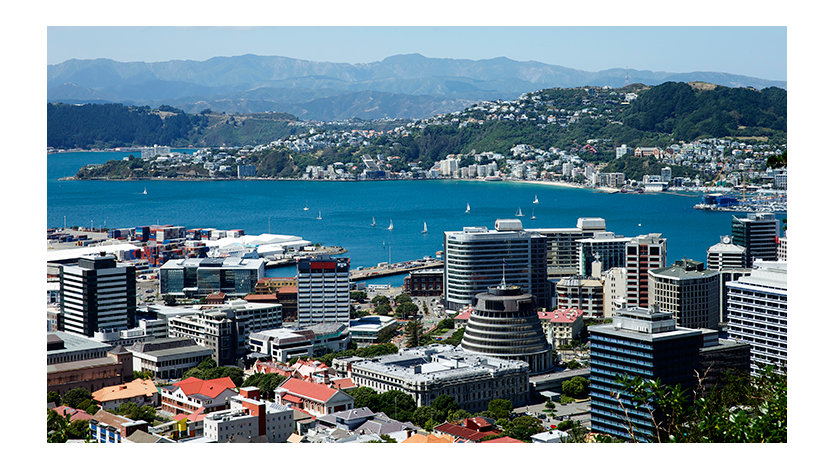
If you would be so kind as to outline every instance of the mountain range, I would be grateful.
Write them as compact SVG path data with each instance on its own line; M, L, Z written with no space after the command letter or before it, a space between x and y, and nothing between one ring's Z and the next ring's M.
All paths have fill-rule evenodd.
M617 68L591 72L533 61L516 61L503 57L481 60L427 58L418 53L390 56L382 61L359 64L320 62L281 57L248 55L212 58L204 61L176 60L161 62L120 62L108 59L83 60L73 59L47 67L47 100L54 103L115 103L156 106L166 104L194 113L207 109L229 113L286 112L307 120L318 120L402 118L411 119L460 110L476 101L515 98L524 93L547 88L569 88L585 86L623 87L627 76L630 83L653 85L671 81L678 82L700 81L730 87L787 88L786 82L717 72L673 73Z

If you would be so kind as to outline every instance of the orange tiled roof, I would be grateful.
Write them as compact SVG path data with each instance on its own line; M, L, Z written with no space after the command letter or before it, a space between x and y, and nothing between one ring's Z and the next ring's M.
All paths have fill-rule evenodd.
M175 383L172 386L181 388L186 395L201 394L215 399L219 394L228 389L233 389L236 387L230 377L225 377L208 380L202 380L195 377L190 377L186 379Z
M92 393L92 398L99 403L115 400L121 400L139 396L143 396L150 397L157 393L157 389L152 380L148 379L137 379L124 384L106 387L98 390Z
M349 378L345 378L343 379L339 379L331 381L331 387L338 389L348 389L355 388L356 384Z
M410 437L402 441L402 443L443 443L445 444L454 443L454 438L448 435L438 436L430 434L430 435L415 434Z
M523 441L508 436L504 436L504 437L483 441L483 443L523 443Z

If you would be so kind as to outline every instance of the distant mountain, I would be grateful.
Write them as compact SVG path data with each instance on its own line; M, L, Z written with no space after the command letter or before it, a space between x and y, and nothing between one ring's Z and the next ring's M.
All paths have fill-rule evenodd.
M196 112L208 106L214 110L241 113L271 111L289 112L305 119L329 120L347 117L378 118L421 118L457 109L481 100L513 99L524 93L540 89L597 86L622 87L627 71L621 68L590 72L532 61L516 61L503 57L481 60L427 58L419 54L390 56L382 61L362 64L318 62L283 57L247 55L232 57L217 57L203 61L179 60L152 63L138 62L123 63L107 59L85 60L74 59L48 66L47 94L49 102L116 102L131 105L172 105L189 112ZM689 82L702 81L729 87L786 88L785 82L714 72L669 73L628 69L629 82L655 85L669 81Z

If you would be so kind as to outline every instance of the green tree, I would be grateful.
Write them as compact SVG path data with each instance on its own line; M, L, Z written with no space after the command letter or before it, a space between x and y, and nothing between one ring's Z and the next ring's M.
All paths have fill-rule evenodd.
M460 409L460 407L456 401L449 395L441 394L430 403L432 407L439 411L444 420L447 420L450 413Z
M62 443L67 441L69 430L69 423L68 419L53 410L49 409L47 412L47 442L52 443Z
M415 347L420 345L420 339L423 333L423 327L421 322L414 320L407 322L404 328L404 332L406 337L406 347Z
M388 297L380 294L371 299L371 304L376 307L381 304L390 304L390 301Z
M374 309L374 313L377 315L385 316L389 314L392 310L390 304L386 303L379 303Z
M396 312L395 316L399 318L410 318L416 315L419 311L419 307L413 303L409 302L406 302L401 304L396 307Z
M505 431L506 435L527 442L531 442L530 436L545 431L539 420L530 416L521 416L512 420L509 427Z
M579 376L567 380L562 383L562 393L573 398L583 398L587 396L590 382L587 378Z
M81 403L92 398L91 392L83 388L74 388L66 392L62 398L63 404L72 408L78 408Z
M394 302L397 304L410 303L412 303L412 297L405 293L401 293L394 298Z
M378 409L378 393L373 389L369 387L360 387L346 392L354 398L354 408L368 407L372 410Z
M113 412L116 414L124 416L132 420L143 420L149 423L153 423L156 419L155 409L149 405L145 405L141 406L132 402L126 402L119 405Z
M368 297L366 292L362 291L350 291L350 299L357 302L363 302L368 299L366 298Z
M61 398L59 394L55 391L48 391L47 396L47 402L49 403L53 403L57 405L61 403Z
M164 294L163 299L164 305L169 306L173 306L177 304L177 300L175 296L170 294Z
M438 410L430 406L420 406L414 412L412 418L412 422L416 425L426 430L431 431L434 427L443 423L445 419Z
M403 422L412 420L413 414L417 407L413 398L408 394L399 390L390 390L378 395L376 404L377 408L372 410L385 413L388 417Z
M472 417L472 414L463 409L458 409L453 411L447 415L447 421L453 422L457 422Z
M512 412L513 408L512 402L510 400L502 399L492 399L488 404L488 409L487 411L493 419L509 419L510 413Z
M86 440L90 438L89 420L82 420L78 419L80 420L71 421L68 426L67 431L67 435L69 439L84 439Z

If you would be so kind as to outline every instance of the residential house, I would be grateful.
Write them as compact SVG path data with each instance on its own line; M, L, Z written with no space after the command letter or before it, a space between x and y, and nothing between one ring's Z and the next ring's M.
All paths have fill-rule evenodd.
M225 377L209 380L202 380L194 377L190 377L166 387L162 387L160 391L162 407L162 411L175 415L181 413L191 413L201 408L207 413L228 408L228 399L237 394L234 383L229 377Z
M160 402L158 390L151 379L136 379L128 383L112 386L102 388L92 393L92 398L104 409L116 409L123 403L131 402L140 406L149 405L154 407L158 407Z
M120 443L134 432L138 430L148 432L148 423L142 420L132 420L125 417L113 414L104 410L99 410L89 421L92 439L97 442L102 443Z
M340 411L353 409L353 397L343 391L332 388L322 384L308 382L297 378L290 378L275 390L278 403L289 405L304 411L315 417L318 417Z

